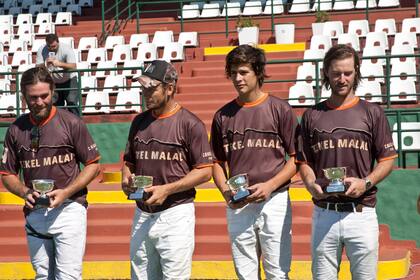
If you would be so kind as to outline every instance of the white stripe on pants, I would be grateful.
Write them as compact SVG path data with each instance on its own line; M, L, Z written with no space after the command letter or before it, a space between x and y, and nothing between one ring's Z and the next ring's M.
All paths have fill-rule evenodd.
M194 246L195 209L193 203L188 203L179 205L157 213L150 213L144 212L137 208L134 216L131 236L130 249L131 273L131 279L145 279L149 280L160 279L189 279L191 274L191 265Z
M288 272L290 271L291 259L291 208L289 194L287 191L273 193L268 201L261 203L251 203L240 209L235 209L227 208L228 229L231 241L233 259L237 276L241 279L249 280L260 279L259 262L261 254L263 258L263 267L267 279L288 279Z
M314 205L312 231L312 269L313 279L326 280L336 280L340 265L343 246L345 247L347 256L350 261L350 268L353 280L372 280L376 279L378 252L378 244L379 228L375 208L363 207L362 212L338 212L324 209Z
M36 273L35 279L39 280L44 279L82 279L82 261L85 249L86 239L86 208L77 202L66 203L57 208L41 208L33 211L26 217L26 221L40 234L52 236L54 239L43 239L27 235L27 240L29 248L32 265Z

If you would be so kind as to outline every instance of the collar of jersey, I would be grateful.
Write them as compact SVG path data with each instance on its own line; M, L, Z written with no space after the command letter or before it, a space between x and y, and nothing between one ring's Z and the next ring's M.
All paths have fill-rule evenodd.
M335 108L330 104L328 100L327 99L326 104L329 109L336 110L343 110L348 109L357 105L360 99L359 97L355 97L349 104L338 106L340 107L335 107Z
M153 112L152 110L152 114L154 118L155 117L157 119L162 119L167 118L173 115L178 112L181 108L181 107L177 102L176 105L168 112L164 114L162 114L158 116L156 116Z
M252 102L243 102L239 100L239 98L236 99L237 104L242 107L253 107L258 105L265 101L267 99L268 95L267 93L263 93L258 99Z
M52 108L50 112L50 115L39 124L37 124L35 120L33 118L31 114L29 114L29 116L30 120L33 125L41 127L42 126L43 126L51 120L55 115L57 111L56 107L54 106L52 106Z

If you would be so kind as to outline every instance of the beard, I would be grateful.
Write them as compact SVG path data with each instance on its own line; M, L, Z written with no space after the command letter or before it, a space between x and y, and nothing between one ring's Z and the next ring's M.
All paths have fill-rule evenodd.
M52 108L52 103L51 103L46 106L42 108L38 108L35 106L29 106L30 113L35 120L39 123L48 118L51 112Z

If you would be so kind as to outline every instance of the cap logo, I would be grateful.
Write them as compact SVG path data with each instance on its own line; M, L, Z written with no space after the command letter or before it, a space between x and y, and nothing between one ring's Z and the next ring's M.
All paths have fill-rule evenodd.
M145 70L146 73L153 73L155 68L155 65L151 64L149 64Z

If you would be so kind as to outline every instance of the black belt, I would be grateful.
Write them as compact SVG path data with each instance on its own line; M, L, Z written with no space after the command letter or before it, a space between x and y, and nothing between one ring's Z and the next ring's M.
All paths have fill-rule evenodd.
M313 203L319 207L329 210L339 212L362 212L362 208L365 206L363 204L351 202L343 203L334 203L322 201L316 201Z
M28 223L27 222L25 226L27 230L27 234L34 237L41 239L47 239L45 240L52 239L53 239L53 237L49 235L45 235L38 232Z

